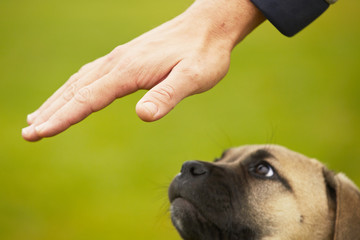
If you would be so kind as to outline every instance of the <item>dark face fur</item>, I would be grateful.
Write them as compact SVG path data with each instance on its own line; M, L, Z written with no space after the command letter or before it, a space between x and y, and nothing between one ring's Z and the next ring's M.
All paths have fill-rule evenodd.
M323 180L313 186L312 181L298 185L301 177L306 178L317 172L321 171L310 178L323 178L320 164L301 155L284 149L280 147L251 146L227 150L221 158L212 163L199 161L189 161L184 163L180 172L171 183L169 190L169 197L171 204L171 217L174 225L184 240L213 240L217 239L226 240L295 239L309 239L307 235L302 232L304 223L308 217L312 218L307 224L307 229L316 223L324 215L332 216L333 212L328 209L328 200L326 186ZM301 206L303 201L308 201L308 197L300 195L295 197L304 188L312 189L322 195L314 206L326 205L326 209L320 209L318 214L311 213L311 211ZM324 227L316 231L326 239L330 236L329 230L332 226L333 221L321 219L324 223ZM310 173L299 176L298 172L304 168L311 169ZM283 229L286 224L292 224L292 232Z

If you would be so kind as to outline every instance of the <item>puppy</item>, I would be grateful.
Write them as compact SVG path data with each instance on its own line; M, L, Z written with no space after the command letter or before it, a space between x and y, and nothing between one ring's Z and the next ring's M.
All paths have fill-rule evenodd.
M180 172L172 182L169 188L169 197L171 204L171 218L174 225L183 239L188 240L295 240L360 240L360 193L357 187L344 174L335 174L318 161L276 145L254 145L230 149L224 152L222 156L213 163L198 161L189 161L184 163Z

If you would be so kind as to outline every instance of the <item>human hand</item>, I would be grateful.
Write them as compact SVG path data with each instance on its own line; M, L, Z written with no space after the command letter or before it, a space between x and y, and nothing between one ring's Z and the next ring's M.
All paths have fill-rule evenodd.
M229 69L231 51L236 44L265 19L262 15L248 0L197 0L187 11L168 22L115 49L108 54L92 62L85 65L76 73L37 110L28 116L28 122L29 126L23 129L22 134L23 138L29 141L37 141L44 137L51 137L61 132L95 112L105 107L115 100L141 89L150 89L136 105L136 112L143 121L154 121L163 117L183 99L188 96L208 90L218 83L225 75Z

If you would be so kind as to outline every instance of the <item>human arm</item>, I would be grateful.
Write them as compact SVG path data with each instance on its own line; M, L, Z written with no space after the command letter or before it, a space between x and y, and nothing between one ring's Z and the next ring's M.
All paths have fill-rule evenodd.
M76 73L36 111L28 116L29 127L23 129L22 134L27 141L37 141L44 137L51 137L65 130L74 124L82 120L92 113L104 108L116 99L127 95L140 89L150 89L137 104L136 111L140 118L146 121L155 121L166 115L175 105L188 96L206 91L216 85L225 75L229 69L231 51L240 41L265 19L262 13L248 0L196 0L185 12L173 19L127 43L115 48L112 52L84 66Z

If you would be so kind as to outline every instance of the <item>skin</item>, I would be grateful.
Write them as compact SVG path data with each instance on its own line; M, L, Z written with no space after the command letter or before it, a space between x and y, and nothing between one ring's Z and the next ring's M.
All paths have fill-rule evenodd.
M170 111L183 99L188 96L209 90L219 82L226 74L229 68L231 51L244 37L265 20L264 16L260 12L249 0L196 0L185 12L171 20L127 43L117 47L108 54L94 61L83 66L38 109L27 117L28 126L22 130L22 137L28 141L37 141L45 137L50 137L58 134L82 120L92 113L102 109L112 103L115 99L123 97L140 89L145 89L149 90L136 105L136 112L143 121L154 121L160 119Z

